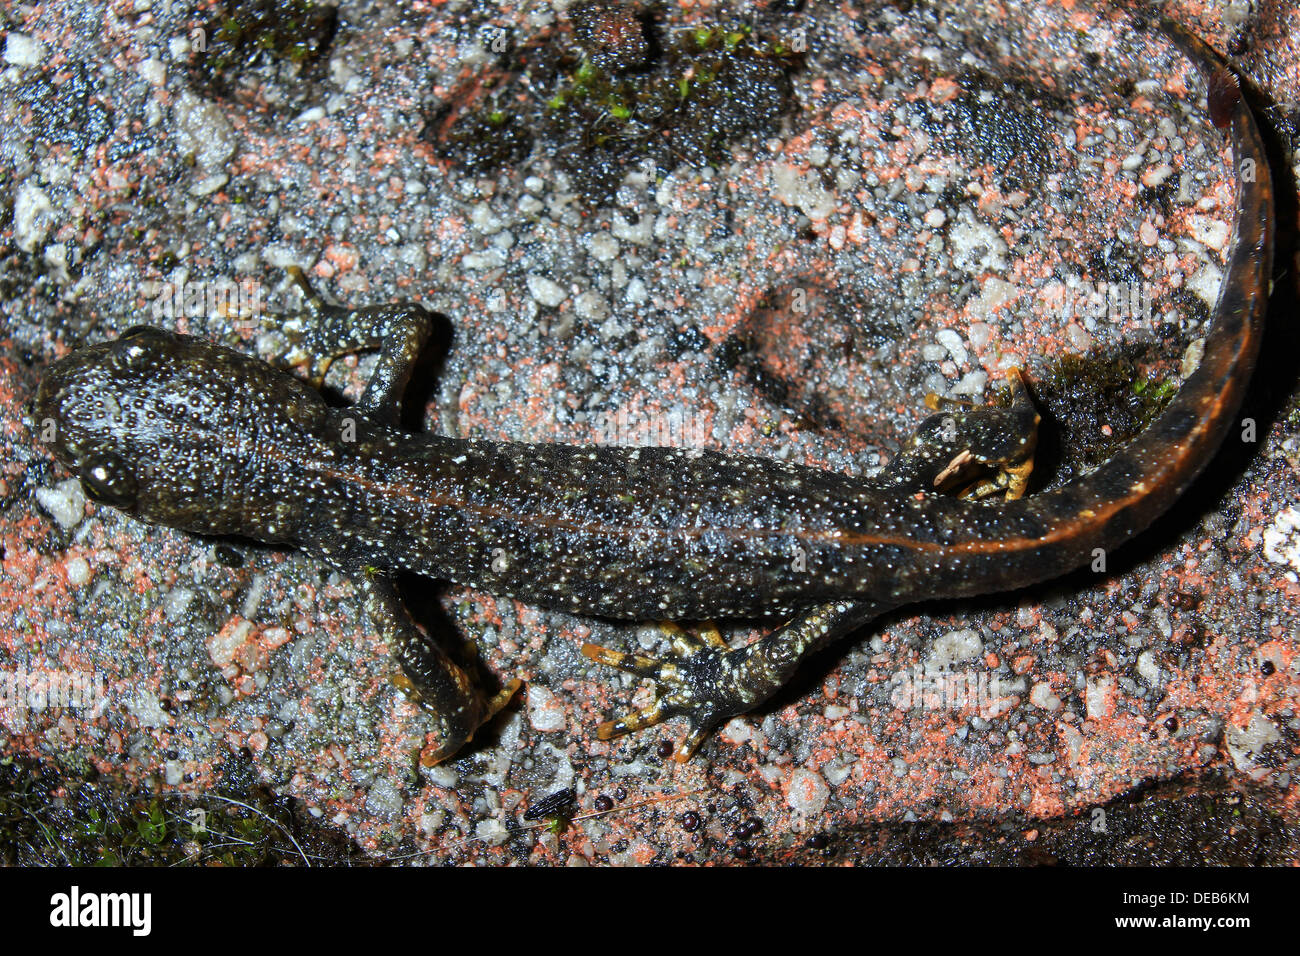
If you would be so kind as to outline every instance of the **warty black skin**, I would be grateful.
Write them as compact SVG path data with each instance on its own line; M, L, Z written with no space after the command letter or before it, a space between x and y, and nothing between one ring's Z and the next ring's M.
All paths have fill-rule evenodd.
M412 362L428 335L429 317L416 305L343 310L313 300L319 327L314 354L336 354L370 344L383 348L379 371L356 407L330 409L314 389L258 360L188 337L145 327L79 351L50 367L37 395L37 418L55 423L54 452L83 482L90 496L146 521L206 534L236 534L311 552L371 582L411 688L435 714L442 743L432 760L454 752L501 702L484 700L470 680L411 624L390 586L397 568L568 611L627 619L691 619L778 614L795 618L755 644L733 650L714 640L678 635L675 658L665 662L588 647L588 656L657 680L656 705L600 729L604 737L682 714L692 727L678 754L684 759L717 721L750 708L779 688L805 654L885 610L910 601L1009 590L1064 574L1141 531L1179 496L1212 455L1232 422L1257 355L1271 264L1272 194L1263 148L1248 108L1238 101L1230 119L1235 158L1256 160L1257 177L1239 185L1236 232L1229 270L1200 363L1166 411L1123 452L1094 472L1047 494L996 503L935 494L929 482L953 453L981 442L1013 448L1033 441L1023 402L1005 422L991 408L950 415L958 430L941 441L930 430L879 479L861 479L764 459L706 451L488 442L406 434L395 427L397 406ZM1195 40L1177 31L1174 38L1208 71L1227 69Z
M911 542L1007 537L1008 526L992 508L964 505L942 510L907 486L895 488L816 469L715 451L474 441L406 433L348 409L329 408L316 390L263 362L192 337L142 326L119 339L80 350L49 368L37 398L37 416L57 423L53 451L85 480L91 496L146 521L210 535L234 534L314 552L347 571L398 568L577 613L629 619L690 619L777 614L827 598L849 596L904 600L918 593L911 578L923 569ZM116 490L103 493L95 470L117 475ZM1030 515L1011 528L1051 517ZM865 543L844 545L851 534Z

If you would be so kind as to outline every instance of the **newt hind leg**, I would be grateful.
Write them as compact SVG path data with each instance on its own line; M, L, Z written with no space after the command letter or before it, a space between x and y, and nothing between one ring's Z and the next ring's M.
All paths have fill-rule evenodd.
M762 638L739 648L730 648L712 625L706 625L693 636L675 624L662 625L671 639L672 652L662 660L585 643L580 650L588 659L654 681L657 689L652 704L599 725L596 736L605 740L682 716L687 722L687 732L676 748L675 759L684 763L720 722L758 706L785 684L806 656L865 624L892 606L881 602L844 599L811 605ZM875 486L925 493L960 494L970 497L1015 499L1023 496L1032 467L1039 418L1017 368L1006 374L1012 400L1007 408L964 406L929 417L882 473L869 481Z
M730 665L733 652L714 624L707 622L690 631L673 622L660 622L659 628L671 640L673 658L665 662L642 655L624 653L589 643L583 645L580 652L594 661L653 680L664 688L651 705L599 724L596 737L605 740L653 725L675 716L686 716L691 727L677 749L676 758L684 762L707 736L713 725L709 713L697 714L691 704L704 696L717 704L724 673L735 670ZM698 656L701 667L689 666ZM700 693L708 688L712 694Z
M678 717L687 719L687 732L675 748L674 759L685 763L716 726L728 718L751 710L786 683L807 652L859 627L885 609L874 603L845 600L813 606L760 640L738 648L729 647L712 624L702 625L696 637L675 624L660 625L672 636L673 654L662 660L638 654L630 654L587 643L580 651L591 660L655 681L658 689L651 705L598 725L597 738L606 740Z
M969 498L985 498L1001 495L1009 501L1024 496L1033 467L1040 416L1029 395L1019 368L1012 368L1005 374L1011 400L1008 406L970 406L928 394L926 404L932 408L949 408L925 419L900 457L893 483L923 487L927 490ZM942 465L936 473L933 469L937 463Z

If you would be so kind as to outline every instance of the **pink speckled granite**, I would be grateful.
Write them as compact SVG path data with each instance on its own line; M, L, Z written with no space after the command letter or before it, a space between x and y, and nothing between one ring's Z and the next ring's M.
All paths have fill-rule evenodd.
M461 436L595 442L649 425L666 443L707 445L851 471L878 464L912 429L930 389L978 400L1009 365L1038 371L1061 353L1155 340L1143 317L1064 322L1049 290L1066 274L1092 282L1099 249L1135 268L1176 323L1180 291L1213 282L1234 197L1222 143L1203 118L1201 81L1162 38L1079 1L966 6L808 3L809 67L794 78L801 109L781 136L737 147L731 165L627 185L614 208L582 210L544 151L500 175L475 179L437 158L421 134L422 110L482 65L469 53L485 21L525 35L552 27L547 4L493 4L491 18L420 2L382 24L344 24L300 115L219 98L212 121L171 43L202 19L189 12L138 12L130 2L28 5L17 28L49 54L29 66L10 58L0 91L7 210L0 239L6 270L0 364L0 666L100 674L108 697L96 713L0 710L4 749L149 789L203 790L233 751L247 749L262 779L381 857L427 861L648 863L816 860L805 838L905 820L981 822L1081 814L1146 782L1219 770L1262 786L1288 820L1297 817L1300 428L1293 378L1266 359L1254 405L1258 443L1232 443L1186 500L1097 576L1085 570L1051 586L986 600L903 609L808 665L794 685L758 713L731 721L685 766L663 757L673 724L607 743L594 740L595 725L647 691L579 657L581 643L655 647L655 630L576 618L462 589L410 581L411 602L479 647L485 668L528 686L480 745L448 765L421 769L422 715L387 682L388 660L350 582L306 557L239 545L243 566L225 567L209 543L86 504L82 520L63 528L36 496L66 481L23 418L44 364L74 344L147 320L151 283L252 275L275 307L285 300L284 263L301 262L332 299L354 303L416 297L450 317L455 333L429 408L428 427ZM1234 60L1276 109L1263 122L1293 137L1300 70L1295 9L1268 2L1247 22L1230 22L1227 3L1172 3L1173 13ZM964 69L1020 108L1051 102L1043 125L1007 172L933 125L975 88ZM110 111L103 139L69 143L49 134L18 93L25 83L58 83L80 63L94 78L89 99ZM567 786L576 789L577 816L562 832L520 819L528 804ZM787 383L783 402L717 356L732 336L754 345L763 374ZM183 319L177 328L255 345L249 332L218 316ZM1163 205L1142 190L1173 166L1190 196ZM185 127L214 139L212 169L184 161ZM669 3L674 25L706 21L719 4ZM341 362L329 381L354 395L368 361ZM708 348L676 352L665 345L683 328L700 332ZM816 304L807 315L769 305L797 288ZM1278 190L1294 217L1294 170L1279 169ZM945 666L946 682L924 681L926 663Z

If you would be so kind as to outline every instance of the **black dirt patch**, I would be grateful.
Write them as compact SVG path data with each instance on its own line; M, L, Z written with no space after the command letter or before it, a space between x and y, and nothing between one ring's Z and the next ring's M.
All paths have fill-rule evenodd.
M729 20L688 27L664 24L654 7L628 3L582 3L569 10L567 25L514 48L505 42L491 67L461 80L446 101L427 112L426 136L441 156L474 173L490 173L518 164L538 145L569 174L582 200L591 207L609 204L627 172L645 168L651 180L683 164L702 168L725 160L733 147L750 136L772 134L794 107L789 75L803 62L801 34L785 40L781 24L758 27L747 21Z
M1048 133L1054 121L1049 111L1061 104L1041 90L1032 89L1015 82L968 71L957 80L964 93L947 104L933 104L923 127L942 144L975 165L988 164L1008 190L1034 190L1040 185L1044 176L1057 166L1048 147Z
M898 327L858 295L819 275L802 275L767 291L741 323L725 357L750 385L769 401L785 408L797 416L803 426L833 432L846 432L876 440L872 424L861 420L867 384L881 378L881 367L902 335Z
M74 63L50 77L43 76L18 88L14 98L34 114L29 128L41 130L42 139L67 144L79 152L107 140L113 129L112 111L96 97L94 84L85 65Z
M1032 385L1033 395L1043 417L1036 460L1036 474L1053 476L1047 488L1059 486L1108 460L1146 428L1177 391L1179 383L1169 356L1174 350L1166 343L1124 345L1111 355L1091 357L1067 355L1047 368Z
M1003 866L1291 866L1297 827L1276 810L1277 798L1268 789L1213 775L1203 778L1162 782L1075 815L1045 821L1009 818L985 824L882 824L842 830L826 837L829 852L823 853L837 862L881 866L999 865ZM1023 835L1032 826L1038 837L1030 843Z
M204 27L191 34L191 74L200 92L235 100L247 106L266 105L257 92L268 79L290 91L301 88L301 95L291 95L282 108L295 111L305 106L311 95L310 85L300 82L321 75L337 29L338 6L307 0L231 0L221 5Z

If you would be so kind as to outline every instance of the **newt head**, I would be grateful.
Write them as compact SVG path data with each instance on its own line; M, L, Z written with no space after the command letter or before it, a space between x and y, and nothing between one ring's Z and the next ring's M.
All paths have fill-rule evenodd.
M93 345L74 352L51 366L42 380L35 399L35 418L39 436L47 443L59 461L79 477L88 498L133 514L138 510L140 462L154 460L162 440L162 423L155 409L141 399L141 387L156 368L160 344L173 336L160 330L137 326L115 341Z
M79 478L87 497L148 522L209 534L248 533L250 492L257 483L259 464L251 450L250 435L275 435L277 424L301 419L322 404L316 393L258 360L191 337L138 325L114 341L84 347L53 364L43 378L35 399L35 429L61 463Z

